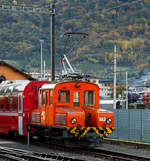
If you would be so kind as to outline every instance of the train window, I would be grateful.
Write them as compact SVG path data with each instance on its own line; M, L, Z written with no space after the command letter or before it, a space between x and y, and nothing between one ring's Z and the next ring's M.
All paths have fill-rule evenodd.
M15 96L11 98L12 100L12 112L17 112L17 95L15 98Z
M3 87L0 87L0 95L1 93L2 95L1 90Z
M1 104L0 107L0 111L3 112L4 110L4 104Z
M43 91L43 95L42 99L43 97L43 102L42 103L44 107L45 105L45 91Z
M0 90L0 94L4 94L4 92L6 88L3 86Z
M15 86L13 89L12 93L13 91L13 93L17 93L18 89L17 87L19 86Z
M85 91L84 94L84 105L86 106L90 106L95 104L95 91Z
M74 106L80 106L80 92L74 92L74 95L73 100Z
M13 100L12 96L9 96L8 98L9 110L12 111L12 106Z
M21 96L19 94L19 111L21 111Z
M11 92L11 88L9 86L6 91L7 94Z
M4 97L0 97L0 111L3 112L4 110Z
M60 90L58 93L58 101L62 103L66 103L70 101L70 91L66 90Z
M9 98L7 97L5 97L5 110L6 112L10 112L10 111Z
M53 96L53 92L54 91L50 90L50 106L52 106Z

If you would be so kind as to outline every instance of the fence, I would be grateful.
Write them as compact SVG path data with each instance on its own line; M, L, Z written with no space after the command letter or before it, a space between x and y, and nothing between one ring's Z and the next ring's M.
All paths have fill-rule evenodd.
M146 142L150 142L150 110L146 110L140 109L141 110L136 109L124 110L114 110L109 108L113 113L114 111L115 121L115 128L116 128L114 132L110 135L109 134L109 138L121 139L124 140L135 141Z

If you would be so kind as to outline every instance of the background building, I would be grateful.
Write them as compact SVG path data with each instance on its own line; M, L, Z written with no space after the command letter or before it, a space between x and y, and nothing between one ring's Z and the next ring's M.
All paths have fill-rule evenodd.
M9 64L3 61L0 61L0 83L5 80L34 80L36 79L27 74L21 71Z

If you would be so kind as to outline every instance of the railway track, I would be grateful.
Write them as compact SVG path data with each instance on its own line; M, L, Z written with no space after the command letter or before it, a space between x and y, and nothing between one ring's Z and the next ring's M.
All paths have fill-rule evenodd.
M114 161L150 161L150 158L148 158L140 156L136 156L131 154L123 153L111 151L99 149L90 149L88 150L89 149L82 151L84 150L82 150L79 152L90 155L91 157L91 155L96 158L103 158L107 160Z
M98 148L92 149L74 148L60 147L59 145L59 147L51 145L46 145L49 146L51 148L55 148L57 150L61 151L65 153L66 152L73 154L77 154L77 155L79 154L81 156L86 156L86 158L82 160L88 161L87 159L90 157L96 158L95 159L96 161L99 160L108 161L106 160L113 161L150 161L150 156L149 158L147 157L139 156L128 153L119 152L107 150L102 149ZM45 146L44 144L43 146ZM92 160L88 160L90 161Z
M16 148L6 148L10 145L7 145L7 147L4 147L0 146L0 161L2 157L3 158L6 158L7 160L22 161L31 160L29 161L35 160L33 161L47 160L52 161L50 160L60 161L58 160L65 161L102 161L100 160L107 161L149 161L150 159L150 157L148 158L131 154L129 153L116 152L112 150L106 150L98 148L92 149L70 148L59 146L54 145L50 145L45 142L42 143L37 140L33 140L35 141L32 141L31 146L42 147L50 150L46 153L41 152L41 153L36 152L27 150L23 150ZM54 152L50 152L53 148ZM91 160L90 158L95 158ZM19 141L19 143L21 142L23 141ZM28 149L26 145L25 145L27 149Z
M95 158L95 160L99 160L120 161L149 161L150 159L150 158L146 158L137 156L129 155L130 154L121 153L110 151L98 149L87 150L77 149L66 149L65 147L65 151L78 154L87 156L87 158L85 159L80 159L69 157L67 157L63 155L58 155L55 153L51 153L47 154L45 153L41 153L33 152L25 150L20 150L13 148L0 147L0 159L9 161L55 161L85 161L85 160L87 161L88 156L91 156Z
M54 153L48 153L50 154L42 153L33 152L25 150L21 150L14 148L0 147L0 160L15 161L84 161L80 159L75 159L70 157L66 157L66 156Z

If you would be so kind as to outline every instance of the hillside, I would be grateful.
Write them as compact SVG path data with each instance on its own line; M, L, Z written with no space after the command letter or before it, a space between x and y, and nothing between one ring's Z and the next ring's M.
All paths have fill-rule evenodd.
M71 37L65 51L69 59L75 68L98 76L106 76L108 77L112 75L113 63L113 52L114 44L117 44L117 70L128 70L129 77L133 79L144 73L146 71L150 69L150 1L148 0L87 0L54 0L56 7L56 70L60 72L61 66L60 61L62 53L64 52L65 37L61 36L66 32L81 32L88 33L89 37L80 42L80 36ZM40 39L44 39L43 50L44 58L46 62L48 70L50 66L50 56L49 52L50 48L49 41L49 15L20 13L15 13L11 11L1 11L0 18L0 59L6 60L18 67L27 71L41 68L40 67ZM31 0L28 2L20 0L18 5L32 6L37 7L46 7L48 3L53 0ZM1 0L0 4L6 4L13 5L12 0ZM124 77L123 74L118 76L120 79ZM77 45L73 45L77 43Z

